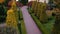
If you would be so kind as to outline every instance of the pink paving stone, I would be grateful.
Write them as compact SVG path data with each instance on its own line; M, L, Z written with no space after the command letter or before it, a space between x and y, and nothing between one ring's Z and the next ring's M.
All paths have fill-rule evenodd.
M40 30L38 28L34 21L28 12L27 7L28 6L24 6L20 9L22 10L23 17L25 24L27 32L27 34L42 34Z

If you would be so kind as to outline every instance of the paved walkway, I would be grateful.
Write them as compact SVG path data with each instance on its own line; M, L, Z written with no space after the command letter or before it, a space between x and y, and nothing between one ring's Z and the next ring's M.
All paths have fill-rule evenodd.
M0 23L0 27L6 27L6 23L2 23L1 25Z
M27 10L27 6L24 6L21 8L22 12L24 21L26 26L27 34L42 34L40 30L38 28L34 21L30 15Z

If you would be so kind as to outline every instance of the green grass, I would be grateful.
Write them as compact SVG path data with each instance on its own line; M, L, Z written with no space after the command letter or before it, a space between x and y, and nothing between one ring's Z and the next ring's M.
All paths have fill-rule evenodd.
M21 30L22 34L28 34L26 32L26 28L24 22L24 20L21 20Z
M22 11L20 9L20 19L23 19Z
M42 32L44 34L51 34L50 30L52 26L52 25L54 22L54 20L50 21L48 22L50 23L45 24L41 24L41 22L36 18L37 17L33 15L35 14L31 14L32 17L36 23L39 28Z
M52 20L48 21L49 22L43 25L48 29L48 30L50 33L55 23L55 19L56 18L52 17Z
M21 34L27 34L26 31L25 23L24 22L23 18L22 11L20 11L20 17L21 27L20 31L21 29Z

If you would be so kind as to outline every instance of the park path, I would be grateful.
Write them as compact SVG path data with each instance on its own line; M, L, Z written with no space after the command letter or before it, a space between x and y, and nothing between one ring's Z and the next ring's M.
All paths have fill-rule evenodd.
M29 13L27 9L29 7L25 6L24 6L21 8L22 12L24 21L26 28L27 34L42 34L38 27L37 26L32 18Z
M2 23L1 25L0 23L0 27L6 27L6 23Z

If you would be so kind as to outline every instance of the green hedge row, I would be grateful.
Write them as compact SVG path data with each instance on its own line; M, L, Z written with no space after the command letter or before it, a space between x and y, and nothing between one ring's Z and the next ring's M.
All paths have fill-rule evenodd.
M23 18L22 11L20 9L20 25L21 29L20 27L21 34L27 34L25 24Z
M52 29L55 22L55 19L52 15L51 20L48 21L48 23L44 24L41 23L36 16L33 15L35 14L31 14L32 17L36 23L40 30L41 30L43 34L51 34Z
M48 30L47 31L46 27L43 26L43 24L41 24L41 22L36 18L37 17L32 14L31 15L32 17L35 21L40 30L41 30L43 34L50 34Z

